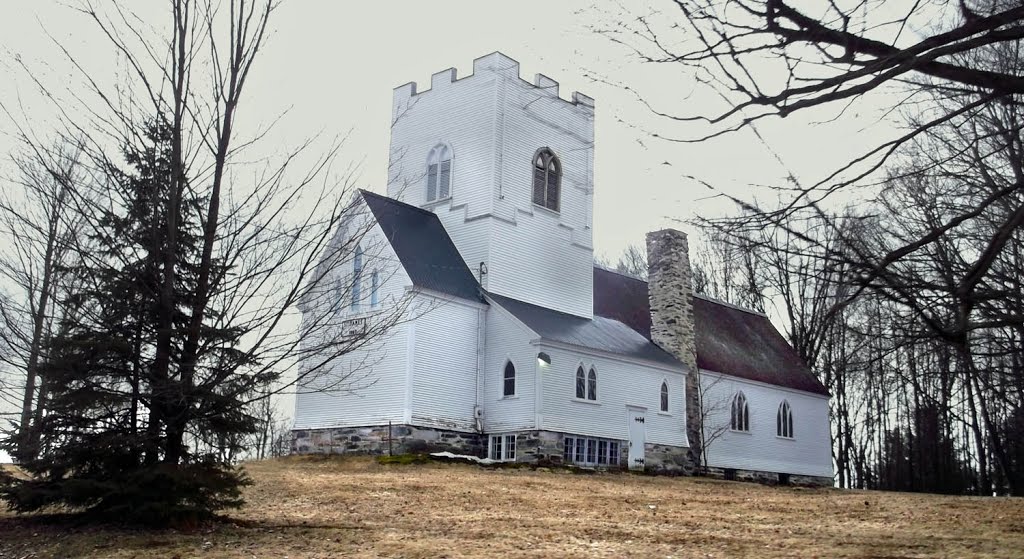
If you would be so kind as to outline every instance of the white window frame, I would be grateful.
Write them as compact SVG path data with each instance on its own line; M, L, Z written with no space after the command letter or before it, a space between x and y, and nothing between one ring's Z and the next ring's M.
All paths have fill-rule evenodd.
M560 159L550 147L540 147L535 153L531 161L531 199L534 206L553 212L559 213L562 206L562 181L564 170ZM538 182L537 170L542 170L544 175L543 188L543 199L540 204L535 198ZM547 203L552 185L552 172L554 177L554 183L553 187L556 193L556 202L554 208L549 207ZM545 163L543 168L536 164L539 157ZM555 170L550 169L553 163Z
M501 369L501 399L508 399L515 398L518 393L518 368L510 358L506 358L504 364ZM511 377L513 390L511 394L506 394L506 384L508 380L506 373L511 364L513 376Z
M732 398L730 408L730 431L740 433L751 433L750 422L749 400L742 391L737 391Z
M351 300L350 309L357 312L360 310L362 293L362 275L364 267L363 258L364 260L364 252L360 244L356 245L353 260L353 272L350 290Z
M433 203L449 199L452 195L453 156L453 151L448 143L441 142L434 146L428 153L424 189L426 203ZM442 167L446 161L448 164L447 184L441 183L442 171ZM430 182L433 177L434 181L435 195L432 199L430 196ZM438 166L433 174L430 167L434 165ZM443 155L447 155L447 159L442 159ZM442 197L442 185L445 191Z
M595 366L592 365L587 372L586 381L586 400L593 402L598 402L598 382L599 376Z
M495 461L504 462L514 462L516 459L516 446L517 436L514 432L510 434L496 434L488 436L488 458Z
M568 464L591 467L619 467L621 463L621 456L622 442L617 440L573 435L565 435L563 439L563 461ZM602 455L602 446L604 451Z
M377 308L379 305L379 271L375 269L371 273L370 302L370 308Z
M787 439L794 439L794 427L792 407L787 400L783 400L780 404L777 413L777 437Z

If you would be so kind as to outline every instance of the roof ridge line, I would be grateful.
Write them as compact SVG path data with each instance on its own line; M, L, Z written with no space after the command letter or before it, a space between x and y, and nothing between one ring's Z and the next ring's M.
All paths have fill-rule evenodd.
M368 195L385 200L396 205L403 206L421 213L433 215L437 216L435 213L397 199L361 188L360 187L359 192L364 195Z
M607 267L596 262L594 264L594 268L611 273L624 277L638 281L644 283L649 283L648 281L635 275L619 271L619 270Z
M693 292L691 296L702 299L709 302L751 314L757 316L767 318L766 313L745 307L709 296L704 294Z

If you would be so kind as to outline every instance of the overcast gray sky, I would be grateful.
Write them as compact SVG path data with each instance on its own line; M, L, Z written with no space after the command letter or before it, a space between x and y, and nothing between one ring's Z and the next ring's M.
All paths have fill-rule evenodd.
M520 62L522 76L529 80L539 71L559 82L563 98L577 90L596 98L596 117L594 238L597 253L614 259L629 243L642 243L644 233L701 214L718 214L731 210L730 204L705 198L713 193L686 176L695 176L733 194L755 195L752 185L778 183L791 171L804 180L813 180L878 138L877 114L849 112L838 123L812 124L832 117L827 111L763 123L758 129L773 153L748 130L702 144L675 144L657 140L649 132L687 134L693 131L656 120L629 92L589 78L600 75L643 92L662 109L696 113L718 111L713 98L693 94L693 76L670 65L647 66L592 29L613 26L621 10L613 4L579 0L521 0L514 2L455 1L435 2L393 1L355 2L304 0L283 2L272 22L273 34L249 84L240 119L252 130L288 111L265 143L292 147L313 134L351 134L342 158L361 165L360 187L384 193L392 88L414 80L425 90L431 74L452 66L463 76L471 72L473 58L498 50ZM113 84L122 70L111 46L87 18L55 0L7 1L0 23L0 104L34 116L46 103L19 64L23 63L46 83L78 88L83 78L73 71L54 42L63 44L98 82ZM128 4L156 29L166 25L167 1L145 0ZM670 1L646 0L628 3L636 14L659 10L674 16ZM11 121L0 114L0 151L5 158L13 144ZM53 123L42 119L31 124L43 133Z
M657 120L625 90L592 80L589 76L602 76L639 90L665 110L709 114L719 108L707 97L693 96L693 76L670 65L646 66L591 29L611 27L620 9L587 0L492 2L470 1L423 2L403 1L353 2L307 0L283 2L272 23L274 33L256 68L240 120L256 127L288 111L266 143L289 146L319 132L330 135L351 133L344 159L361 163L361 187L384 192L392 87L414 80L425 90L431 74L451 66L467 76L474 58L498 50L519 61L524 79L540 72L560 82L563 98L578 90L596 98L595 241L597 253L615 257L629 243L642 243L644 233L694 215L729 211L729 205L705 199L711 192L685 177L692 174L731 193L749 193L750 185L775 183L792 170L805 180L813 179L875 137L875 129L862 134L859 128L872 124L868 116L815 126L808 122L829 117L827 113L766 122L758 130L786 165L785 169L748 130L702 144L673 144L648 136L648 132L688 134L694 130ZM43 104L29 79L11 61L16 56L50 82L81 83L53 42L65 44L98 81L114 83L120 70L114 51L86 17L53 0L10 2L0 23L0 60L6 78L0 86L0 100L10 106L17 99L31 109ZM167 2L148 0L128 4L156 27L165 26ZM669 2L655 0L630 3L631 11L638 14L660 9L673 13ZM0 147L10 148L9 122L0 121Z

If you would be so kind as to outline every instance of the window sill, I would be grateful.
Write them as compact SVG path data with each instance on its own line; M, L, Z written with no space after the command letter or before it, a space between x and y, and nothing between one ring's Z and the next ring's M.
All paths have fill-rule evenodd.
M572 398L571 401L579 403L581 403L593 405L600 405L601 403L600 401L596 400L584 399L576 398Z
M789 441L795 441L795 437L789 437L778 435L776 435L776 438L779 439Z
M752 432L748 430L746 431L731 429L728 431L735 434L738 434L750 436L752 435Z
M450 194L446 197L425 202L421 207L423 209L432 209L437 206L442 205L446 202L450 202L452 198Z
M669 417L672 417L673 415L672 413L668 412L659 411L658 413L657 411L657 415Z
M519 399L519 395L512 395L508 396L503 396L498 399L498 401L512 400L516 400Z
M538 204L534 202L533 205L534 210L538 210L542 213L548 214L554 217L560 217L560 211L551 209L545 206Z

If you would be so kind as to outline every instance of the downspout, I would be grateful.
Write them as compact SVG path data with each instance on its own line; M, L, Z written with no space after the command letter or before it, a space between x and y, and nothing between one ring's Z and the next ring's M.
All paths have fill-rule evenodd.
M481 306L477 312L477 348L476 371L476 392L474 410L474 416L476 431L481 434L484 432L483 423L483 406L482 408L484 381L483 376L485 367L486 349L486 318L487 306Z

